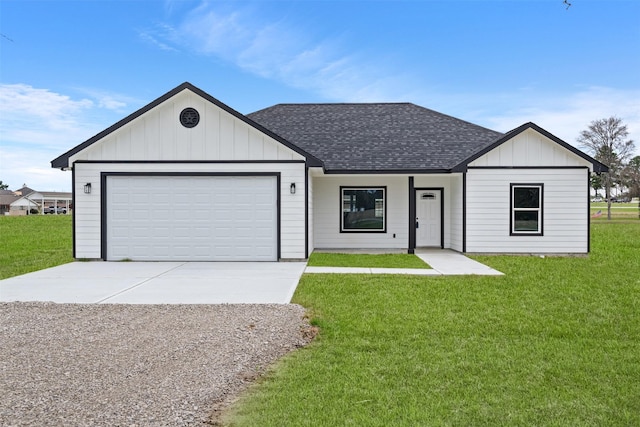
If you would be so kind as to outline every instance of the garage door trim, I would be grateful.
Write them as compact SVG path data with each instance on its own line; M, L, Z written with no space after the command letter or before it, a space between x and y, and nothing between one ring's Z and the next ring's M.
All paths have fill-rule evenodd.
M276 260L280 260L281 256L281 173L279 172L101 172L100 176L101 184L101 197L100 204L101 220L100 224L101 248L101 259L107 262L107 251L108 247L107 234L107 178L111 176L168 176L191 177L252 177L267 176L276 178Z

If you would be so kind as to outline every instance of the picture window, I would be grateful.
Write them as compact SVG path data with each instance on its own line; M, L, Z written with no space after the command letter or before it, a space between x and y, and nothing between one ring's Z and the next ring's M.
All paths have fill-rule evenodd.
M369 188L355 187L341 187L341 232L386 232L386 187L373 187Z

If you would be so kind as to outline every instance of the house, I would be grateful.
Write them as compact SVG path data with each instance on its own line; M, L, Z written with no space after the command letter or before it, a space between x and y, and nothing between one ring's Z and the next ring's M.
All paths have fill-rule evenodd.
M52 161L52 167L72 171L74 210L74 258L113 260L204 260L223 261L305 259L313 249L340 248L396 248L412 253L422 247L448 248L465 253L587 253L589 249L589 174L607 171L607 167L531 122L503 134L409 103L351 104L283 104L244 116L188 82L183 84Z
M11 204L19 198L19 196L15 195L13 191L9 190L4 190L0 189L0 215L8 215L9 213Z
M34 191L28 192L22 192L23 195L11 203L10 215L23 215L36 212L40 214L55 213L66 213L70 211L72 204L72 194L68 192L53 192Z
M7 215L20 216L35 213L43 214L48 213L65 213L69 212L72 206L72 193L66 192L51 192L37 191L25 186L15 191L1 190L0 197L0 213Z

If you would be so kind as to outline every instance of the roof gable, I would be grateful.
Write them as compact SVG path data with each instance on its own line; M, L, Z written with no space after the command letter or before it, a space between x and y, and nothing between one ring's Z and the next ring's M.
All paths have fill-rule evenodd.
M302 157L311 165L320 165L320 161L284 139L258 124L189 83L185 82L162 96L50 162L54 168L68 168L75 160L170 160L174 161L189 160L233 160L235 156L246 156L245 160L250 160L250 151L252 146L270 159L294 159ZM192 102L200 100L199 104L205 110L209 104L214 107L206 111L200 111L202 124L192 129L186 129L179 125L169 132L162 132L166 129L160 127L168 121L177 123L179 111L173 111L179 103L179 97L190 94ZM207 129L206 120L217 120L209 111L223 111L215 125L226 126L226 134L222 137L223 141L215 141L215 137L210 137L211 129ZM165 144L164 148L154 146L156 140L160 141L174 138ZM168 106L165 113L161 111L164 105L177 100L176 106ZM228 144L240 145L239 153L234 153L235 148L229 148ZM137 123L147 118L156 122L137 125ZM146 147L134 146L145 140ZM195 141L194 133L200 135L200 141ZM159 117L149 116L157 110ZM176 136L180 131L186 134ZM213 147L206 146L218 144Z
M9 205L13 202L21 198L20 197L14 194L13 193L13 192L6 193L2 192L4 193L0 193L0 205Z
M526 167L532 166L539 167L548 166L552 167L575 166L590 166L597 173L608 171L608 167L543 129L534 123L528 122L508 132L488 146L474 154L453 168L452 171L457 172L466 170L470 166L487 166Z
M247 116L324 161L326 172L341 173L374 172L387 173L413 171L417 172L448 171L474 153L492 143L502 134L456 118L449 116L409 103L374 103L370 104L281 104L249 114Z

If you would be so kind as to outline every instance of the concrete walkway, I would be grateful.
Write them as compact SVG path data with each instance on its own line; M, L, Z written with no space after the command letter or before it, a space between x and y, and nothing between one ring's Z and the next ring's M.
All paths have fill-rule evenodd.
M413 269L391 268L360 268L338 267L317 267L309 266L305 268L305 273L330 273L353 274L400 274L429 276L448 275L502 275L504 274L483 264L469 258L460 253L451 250L435 249L420 249L416 251L416 255L433 268L429 269Z

